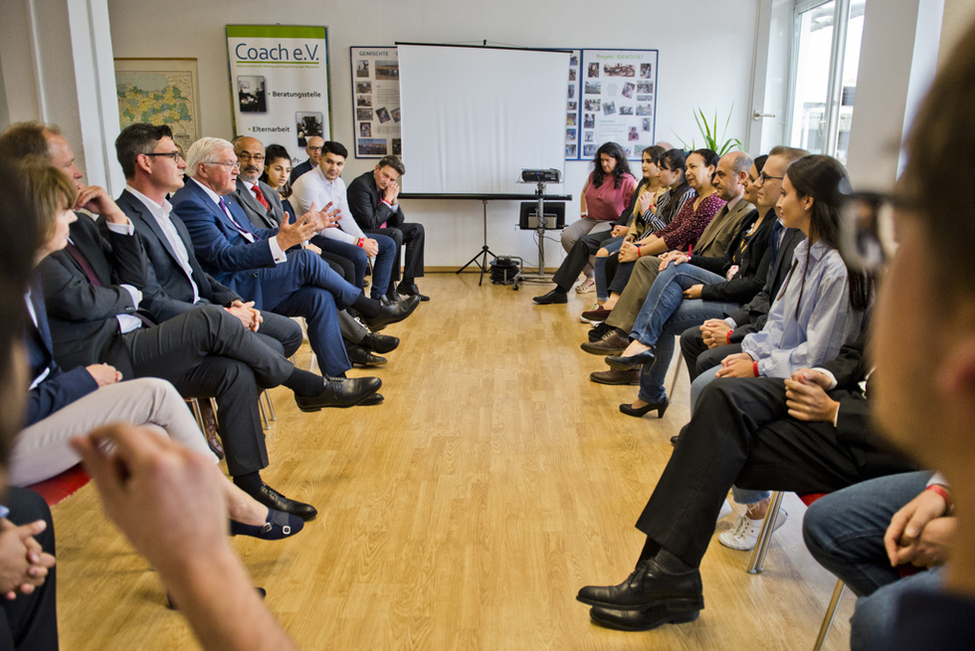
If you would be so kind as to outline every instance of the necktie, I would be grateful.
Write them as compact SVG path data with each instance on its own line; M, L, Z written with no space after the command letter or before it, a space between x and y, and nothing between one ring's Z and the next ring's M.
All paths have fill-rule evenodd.
M223 197L220 197L218 202L220 207L230 220L232 224L236 227L238 231L245 235L253 235L251 231L244 225L238 223L229 209L229 206L226 202Z
M261 190L257 184L256 184L251 188L258 201L262 205L266 211L270 211L270 207Z
M771 239L771 254L772 264L774 265L777 258L778 248L779 248L780 236L784 228L776 218L772 228ZM769 215L774 219L774 215Z
M380 189L379 190L377 186L377 190L379 201L381 204L384 199L384 191ZM386 228L386 222L382 222L384 223L380 224L379 228L382 229Z
M73 259L78 263L86 277L93 286L99 287L103 286L86 257L73 243L69 241L66 246L66 250ZM141 321L145 326L150 327L156 324L137 311L132 314Z

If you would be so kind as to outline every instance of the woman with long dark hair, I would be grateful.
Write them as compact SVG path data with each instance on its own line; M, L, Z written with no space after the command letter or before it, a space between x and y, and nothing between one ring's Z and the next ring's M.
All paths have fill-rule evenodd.
M624 210L636 187L636 180L630 172L625 150L616 142L607 142L599 147L592 162L593 168L583 188L581 199L581 218L563 230L561 240L564 250L569 253L577 240L589 233L611 230L612 222L617 219ZM587 279L576 289L580 293L594 292L593 271L588 264L584 272Z

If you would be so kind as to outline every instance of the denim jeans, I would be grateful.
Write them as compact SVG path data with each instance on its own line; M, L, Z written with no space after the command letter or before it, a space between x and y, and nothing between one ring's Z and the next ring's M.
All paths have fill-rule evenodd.
M674 337L679 336L688 328L701 324L709 318L720 318L724 313L738 308L737 304L683 298L683 291L695 284L713 284L725 281L722 277L686 263L679 265L670 265L658 275L635 321L630 337L646 345L655 347L655 361L648 373L646 368L641 375L639 398L644 401L654 403L662 401L666 395L663 384L674 351Z
M887 476L862 482L823 497L810 506L803 522L803 534L807 548L818 562L848 585L859 598L851 624L851 649L886 648L881 641L893 630L899 597L906 590L938 590L942 580L942 570L938 568L903 578L897 569L891 567L884 546L883 537L894 513L923 491L932 473L928 470Z
M609 299L608 285L605 270L607 258L595 255L595 269L594 276L596 291L596 301L602 303ZM600 248L605 249L611 254L616 253L620 250L624 241L625 237L617 237L606 241L601 244Z

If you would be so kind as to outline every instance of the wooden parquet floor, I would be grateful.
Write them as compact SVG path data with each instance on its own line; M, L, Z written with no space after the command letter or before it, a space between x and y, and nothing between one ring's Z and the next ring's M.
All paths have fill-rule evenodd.
M588 328L577 319L593 298L571 295L568 306L534 306L530 299L551 286L478 286L476 274L430 274L420 284L431 297L409 321L387 329L403 341L381 370L383 406L302 414L285 388L272 390L277 417L267 432L271 465L263 474L268 483L290 496L316 505L321 515L293 539L272 544L238 537L233 542L257 584L268 590L267 604L301 648L308 649L796 649L811 648L835 580L812 560L801 541L802 504L792 495L786 499L789 521L775 534L763 576L746 575L747 553L728 550L713 541L703 565L706 608L697 622L644 633L619 633L590 624L587 608L573 598L581 585L618 583L630 572L644 540L633 526L672 450L668 440L688 418L686 372L679 381L674 403L663 419L626 417L616 407L636 396L636 387L611 387L590 383L588 373L605 367L601 360L579 350ZM58 541L58 598L60 634L64 650L198 648L182 617L164 607L165 592L154 573L105 518L91 484L53 509ZM846 649L852 598L845 597L827 648ZM314 363L306 343L297 356L304 368Z

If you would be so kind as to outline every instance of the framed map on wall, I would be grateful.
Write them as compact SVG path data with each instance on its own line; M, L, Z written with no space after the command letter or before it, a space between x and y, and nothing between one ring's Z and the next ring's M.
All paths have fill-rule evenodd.
M171 58L159 59L137 58L115 58L115 64L117 93L119 105L120 128L124 128L132 123L145 122L155 125L167 125L173 130L173 141L186 151L193 142L199 138L198 113L197 58Z

